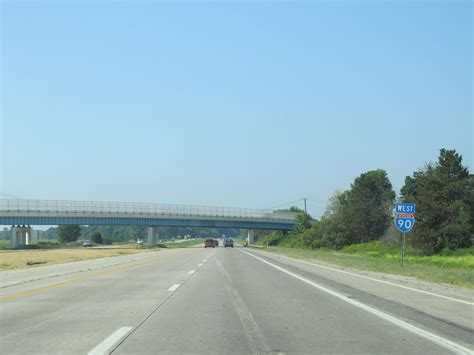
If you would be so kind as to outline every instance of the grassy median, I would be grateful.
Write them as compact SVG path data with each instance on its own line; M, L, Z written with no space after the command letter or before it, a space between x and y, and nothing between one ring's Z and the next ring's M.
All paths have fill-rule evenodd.
M120 247L122 248L98 249L90 248L78 249L54 249L20 250L2 251L0 254L0 271L22 268L29 268L37 266L54 264L91 259L124 255L145 252L157 249L149 249L133 247ZM45 261L47 263L33 266L26 265L30 261Z
M378 242L370 243L350 246L339 251L328 249L320 249L312 250L271 246L262 250L299 259L327 263L356 269L373 271L391 274L409 276L428 281L449 284L474 289L474 248L465 249L451 252L445 251L443 255L425 256L405 255L404 267L400 267L400 251L396 248L382 248Z
M171 242L165 243L168 249L169 248L184 248L198 245L204 243L204 240L202 239L194 239L190 240L175 242Z

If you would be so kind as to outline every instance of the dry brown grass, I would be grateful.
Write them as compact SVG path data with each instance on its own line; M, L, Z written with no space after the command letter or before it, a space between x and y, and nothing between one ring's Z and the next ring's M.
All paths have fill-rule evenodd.
M145 249L141 249L134 247L129 248L103 249L61 249L39 250L17 250L0 252L0 271L22 268L41 267L41 266L90 259L115 256L145 252L150 250ZM26 265L28 261L47 261L46 264L31 266Z

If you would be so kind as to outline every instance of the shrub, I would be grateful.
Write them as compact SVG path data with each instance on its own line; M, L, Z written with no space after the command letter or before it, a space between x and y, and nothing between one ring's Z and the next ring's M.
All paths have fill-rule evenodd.
M101 233L99 232L94 232L96 233L92 234L91 238L92 242L99 244L103 244L103 238Z
M103 244L106 245L112 245L113 243L113 239L109 237L104 237L103 240Z
M59 245L59 242L56 240L39 240L38 243L38 245L45 245L43 246L50 245Z

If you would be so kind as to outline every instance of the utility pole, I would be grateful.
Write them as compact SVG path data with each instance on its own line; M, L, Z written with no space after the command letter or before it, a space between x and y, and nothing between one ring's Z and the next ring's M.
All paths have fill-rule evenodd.
M304 213L305 221L306 223L307 215L307 206L306 202L308 198L302 198L304 201Z

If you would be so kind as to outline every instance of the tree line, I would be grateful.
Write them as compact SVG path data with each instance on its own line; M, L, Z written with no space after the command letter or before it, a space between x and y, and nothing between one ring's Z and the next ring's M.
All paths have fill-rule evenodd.
M438 253L444 248L455 249L472 247L474 239L474 177L462 163L462 156L454 150L441 149L437 163L429 163L406 178L398 199L386 172L381 169L364 172L355 179L348 190L336 192L329 202L325 212L318 221L296 208L289 209L298 212L297 223L293 231L288 233L276 232L266 236L266 241L270 244L283 244L311 248L327 248L340 249L348 245L381 239L389 230L393 230L393 207L396 202L416 203L416 220L414 228L407 236L407 240L418 254L427 255Z
M117 242L137 241L139 239L147 239L147 226L121 226L99 225L82 226L74 225L61 225L48 229L48 235L52 235L61 243L73 242L81 238L85 240L91 240L95 243L102 244L110 244ZM169 239L185 235L217 238L223 235L232 236L238 236L240 231L236 229L208 228L178 227L158 227L158 239Z

